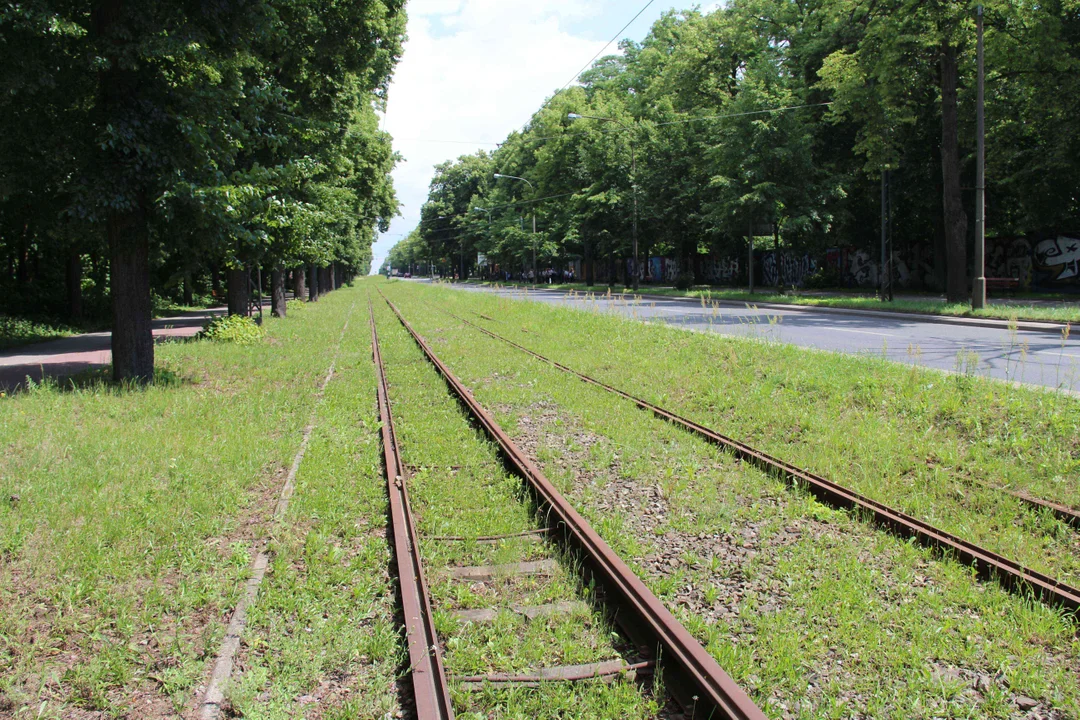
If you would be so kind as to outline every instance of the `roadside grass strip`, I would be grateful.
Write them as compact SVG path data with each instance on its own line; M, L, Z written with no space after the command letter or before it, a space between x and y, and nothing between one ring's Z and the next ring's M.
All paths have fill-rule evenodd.
M173 717L193 703L247 579L254 547L265 532L336 346L351 298L347 291L329 295L314 306L283 320L266 319L267 339L251 346L202 342L169 342L157 346L159 384L139 391L100 385L67 391L49 382L0 401L0 678L0 712L20 717Z
M671 297L704 298L708 301L787 304L812 307L840 308L886 312L940 315L948 317L962 317L1080 324L1080 308L1058 297L1059 305L1026 304L1020 299L1005 301L990 299L985 309L972 310L970 303L950 303L942 299L897 299L888 303L873 295L827 296L793 293L778 293L769 288L753 294L737 288L710 288L696 287L685 291L672 288L641 286L639 293ZM504 287L522 287L605 294L608 286L601 284L589 287L583 283L571 283L533 286L519 283L485 283L480 284ZM629 289L611 285L612 294L633 297L633 292Z
M974 578L970 569L879 531L848 512L832 510L701 440L615 397L464 326L429 305L496 318L491 329L674 410L697 395L726 399L724 409L755 415L749 399L761 397L760 385L787 363L787 380L809 381L811 363L829 360L758 343L696 336L609 318L397 283L386 287L387 294L485 405L498 411L497 419L581 511L772 718L1080 717L1080 647L1074 618ZM910 402L919 396L927 412L941 402L906 384L912 370L848 359L880 374L859 376L892 402L898 396L884 390L892 372L902 382L896 393ZM1006 524L1033 554L1043 539L1026 524L1053 522L1016 504ZM1045 395L946 384L945 393L972 393L1023 409L1023 401L1047 402ZM843 412L828 420L805 413L806 433L819 422L832 422L818 443L839 436ZM752 421L764 439L786 436L770 431L765 419L778 417L772 399ZM932 499L950 506L935 511L942 516L965 508L953 491ZM1048 423L1030 408L1021 417L1029 432ZM821 378L810 398L819 402L832 390ZM846 463L859 462L853 448L844 442L831 452L847 452ZM832 366L840 392L854 379ZM768 449L790 459L797 442ZM699 412L698 419L729 433L731 428ZM742 385L726 385L729 365ZM683 348L711 352L712 363ZM956 411L973 417L972 409L958 403ZM939 442L937 434L922 434L925 443ZM969 511L968 522L990 522ZM884 421L873 426L891 435ZM1061 526L1059 539L1074 531ZM979 542L996 537L985 531Z
M447 673L450 677L452 698L458 718L640 718L656 716L657 703L628 677L574 682L549 682L526 688L491 682L466 683L463 678L499 673L524 674L543 668L624 659L630 664L637 660L578 581L575 565L541 535L511 537L494 542L480 542L480 538L524 533L540 527L535 507L524 491L522 481L506 472L494 447L476 431L443 382L383 302L375 302L375 313L403 460L410 469L409 489ZM560 610L531 617L523 610L560 604ZM465 619L470 611L491 610L486 620ZM522 574L519 564L532 561L530 574ZM461 577L468 567L471 577Z
M1080 508L1080 400L1066 395L1005 385L963 375L951 376L873 358L849 357L754 340L714 336L628 321L609 316L439 289L415 288L423 297L582 372L801 467L1073 586L1080 586L1080 533L1048 510L1036 509L1001 490L1009 490ZM497 319L493 322L477 317L474 311Z
M229 712L244 717L267 719L306 717L328 718L395 717L400 710L398 678L406 659L395 613L395 584L389 574L391 559L387 535L387 502L381 464L378 417L365 298L359 290L351 290L357 307L341 346L334 380L328 385L305 458L298 471L295 496L270 544L272 560L257 603L252 608L234 674L224 691Z

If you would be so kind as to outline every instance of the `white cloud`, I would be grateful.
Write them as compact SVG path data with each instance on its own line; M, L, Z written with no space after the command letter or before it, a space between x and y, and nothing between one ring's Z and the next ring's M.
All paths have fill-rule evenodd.
M570 26L597 15L606 7L602 0L411 0L408 6L410 17L405 51L390 88L384 128L394 136L396 149L406 158L393 174L403 216L395 220L388 235L376 244L374 270L378 269L389 248L417 224L435 164L483 148L489 150L505 138L508 133L523 126L546 98L565 84L607 41L570 32ZM624 22L632 16L622 1L614 14Z

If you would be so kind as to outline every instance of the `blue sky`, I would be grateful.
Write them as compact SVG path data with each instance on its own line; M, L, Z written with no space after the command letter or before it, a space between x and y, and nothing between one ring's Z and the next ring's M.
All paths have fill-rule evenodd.
M395 149L406 158L393 174L402 214L375 244L373 270L377 270L391 247L416 226L435 164L481 149L493 149L510 131L522 127L547 96L564 85L646 4L647 0L410 0L408 34L404 55L391 84L384 128L394 136ZM672 0L655 0L621 37L643 40L653 22L673 6ZM676 7L692 7L691 2ZM616 43L606 53L615 52Z

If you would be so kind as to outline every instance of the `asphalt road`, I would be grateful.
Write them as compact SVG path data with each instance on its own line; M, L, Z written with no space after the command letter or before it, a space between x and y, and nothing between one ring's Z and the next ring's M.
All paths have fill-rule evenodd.
M857 355L871 355L902 363L915 364L951 372L973 372L977 375L1080 392L1080 339L1075 332L1064 344L1060 332L1024 331L941 323L897 315L886 317L808 310L783 310L725 306L703 309L699 300L641 298L635 305L599 294L591 298L555 291L459 285L461 291L497 293L503 296L619 314L649 322L663 322L692 330L753 338Z

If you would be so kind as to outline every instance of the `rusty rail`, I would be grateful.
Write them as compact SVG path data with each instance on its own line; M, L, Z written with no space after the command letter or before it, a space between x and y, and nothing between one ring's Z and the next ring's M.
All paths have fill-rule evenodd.
M937 551L955 556L958 560L973 566L983 579L996 579L1008 589L1023 592L1030 591L1045 602L1064 608L1075 613L1080 609L1080 590L935 527L839 485L692 421L572 369L452 313L444 311L461 322L584 381L613 393L666 420L729 450L738 457L768 472L773 472L793 484L803 486L819 500L835 507L868 512L881 525L904 537L915 538L921 543Z
M389 402L388 387L381 355L373 308L369 296L369 313L372 338L373 363L376 369L378 383L377 390L395 556L397 566L410 662L410 671L418 720L450 720L454 718L440 646L434 626L427 583L424 574L407 488L407 473L401 460L398 441Z
M499 446L505 459L528 483L557 534L579 552L586 571L603 587L606 602L613 607L615 620L631 640L650 651L664 666L664 685L693 718L726 718L730 720L764 720L766 716L657 598L517 446L405 319L394 304L383 296L390 308L471 415Z
M1080 512L1063 504L1038 498L1024 493L1008 489L996 488L1012 496L1017 499L1038 509L1047 510L1060 520L1075 527L1080 528Z

